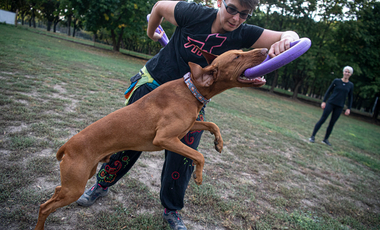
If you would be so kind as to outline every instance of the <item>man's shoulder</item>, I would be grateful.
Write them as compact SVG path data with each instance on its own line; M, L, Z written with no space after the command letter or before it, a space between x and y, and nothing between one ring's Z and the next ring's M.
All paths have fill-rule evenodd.
M177 23L180 25L189 23L192 24L195 22L200 22L204 21L211 20L212 17L215 17L213 15L217 13L217 9L205 6L201 4L193 2L190 3L181 1L177 3L175 10L175 15Z
M176 6L176 10L191 11L197 11L201 10L208 11L218 11L214 8L210 8L212 7L205 6L199 3L191 2L179 1Z
M343 83L342 79L339 78L335 78L332 82L332 84L337 84L341 85Z

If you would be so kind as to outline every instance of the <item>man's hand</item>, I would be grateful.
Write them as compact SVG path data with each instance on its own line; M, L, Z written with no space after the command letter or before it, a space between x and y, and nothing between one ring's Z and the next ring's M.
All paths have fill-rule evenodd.
M164 31L159 29L160 31L160 33L154 32L154 34L152 40L156 42L163 37L164 33Z
M291 42L294 40L290 38L286 38L284 39L279 41L273 44L270 49L268 53L268 55L272 58L280 54L286 50L290 48L290 42Z
M155 32L156 28L160 25L163 19L163 18L171 23L176 26L178 26L178 25L175 20L174 15L174 11L175 7L178 2L179 1L158 1L154 6L150 14L147 31L147 36L152 39L152 40L157 41L163 36L163 31L159 34Z
M286 31L281 34L281 36L280 40L272 44L269 50L268 55L272 58L280 54L290 48L290 43L299 39L299 38L298 34L293 31Z

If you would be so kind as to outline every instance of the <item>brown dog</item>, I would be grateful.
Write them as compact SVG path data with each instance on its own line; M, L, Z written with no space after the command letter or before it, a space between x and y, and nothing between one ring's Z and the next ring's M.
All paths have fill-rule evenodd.
M195 181L199 186L202 182L202 172L204 165L204 158L202 154L179 141L190 131L197 130L208 130L215 135L215 149L221 153L223 146L223 141L218 126L211 122L195 121L203 105L193 94L183 78L164 84L134 103L110 114L92 124L74 136L57 151L56 158L60 160L61 186L56 187L54 195L45 203L40 206L38 221L35 229L44 229L44 224L47 217L58 208L68 205L76 200L83 194L88 179L95 175L98 162L108 162L111 155L116 152L124 150L149 151L157 151L166 149L193 160L196 167L194 174ZM247 52L232 50L217 56L201 51L210 65L204 68L196 64L189 62L191 72L188 76L199 93L205 98L209 99L215 95L234 87L259 87L265 85L265 79L260 78L250 79L245 78L243 74L246 69L260 64L267 57L267 49L255 49Z

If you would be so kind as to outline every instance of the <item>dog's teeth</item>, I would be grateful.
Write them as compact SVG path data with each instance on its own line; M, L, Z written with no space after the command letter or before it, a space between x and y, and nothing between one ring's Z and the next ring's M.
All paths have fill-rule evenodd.
M260 80L258 81L262 80L265 81L265 77L264 76L255 78L247 78L247 77L243 75L242 74L239 78L243 80L254 81Z

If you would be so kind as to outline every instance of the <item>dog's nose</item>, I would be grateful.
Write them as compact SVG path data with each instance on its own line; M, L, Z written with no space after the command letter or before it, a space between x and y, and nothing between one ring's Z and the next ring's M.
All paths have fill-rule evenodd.
M268 49L266 48L262 48L261 50L261 54L265 56L268 54Z

